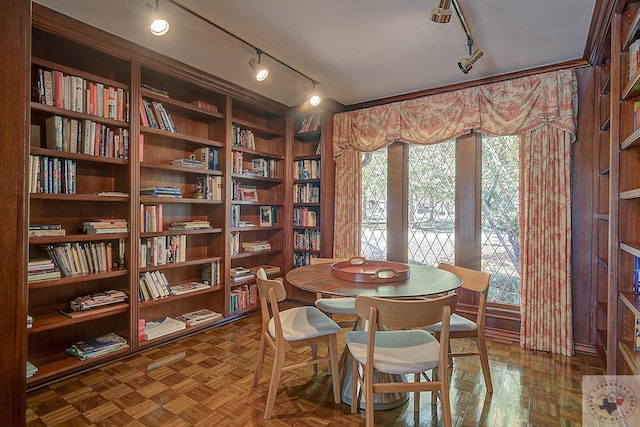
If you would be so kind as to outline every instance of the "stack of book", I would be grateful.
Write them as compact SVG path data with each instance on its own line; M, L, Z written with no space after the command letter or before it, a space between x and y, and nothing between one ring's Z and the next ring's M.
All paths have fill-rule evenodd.
M144 328L144 336L145 340L151 340L157 338L182 330L186 329L186 325L184 322L174 319L170 317L166 317L156 321L146 322Z
M211 288L211 286L203 283L197 282L189 282L171 286L170 287L170 293L173 295L179 295L183 294Z
M122 303L126 301L128 297L124 291L115 289L117 290L109 290L94 294L74 298L70 304L70 310L73 312L79 312L119 303Z
M174 166L190 167L192 168L203 169L204 165L202 161L200 160L189 158L178 158L180 159L176 159L172 160L171 164Z
M177 317L177 320L184 322L188 327L192 327L204 323L211 322L218 319L222 318L222 314L208 309L202 309L194 312L186 313L182 315Z
M66 232L62 227L61 224L30 224L29 226L28 237L36 237L59 236L65 236Z
M203 265L202 269L201 278L202 283L213 286L214 285L218 285L221 283L220 276L220 262L221 261L217 260L210 263Z
M151 187L144 187L140 189L140 196L148 196L162 198L182 198L182 194L180 189L175 187L167 186L155 186Z
M69 354L76 357L81 360L86 360L124 349L130 348L129 347L127 340L120 336L112 332L100 336L76 342L71 345L72 346L65 351Z
M250 270L243 267L233 267L230 271L230 278L232 283L242 283L249 282L254 280L254 273Z
M83 222L83 231L87 234L93 235L98 234L127 233L128 231L128 224L126 219L97 219L95 220L87 221Z
M262 267L268 277L271 278L276 277L280 275L281 270L279 266L265 265L261 265L259 266L251 267L249 270L253 273L257 275L257 271Z
M52 280L61 278L61 273L59 269L51 259L52 258L40 258L36 259L30 259L28 262L28 283L37 282L47 280Z
M175 230L185 230L206 229L210 229L211 227L210 222L206 220L191 220L193 221L175 222L171 223L170 229Z
M36 374L38 370L38 368L30 362L28 360L26 363L26 378L29 378Z
M243 242L242 245L244 252L258 252L267 251L271 250L271 246L269 242L267 241L255 241L251 242Z
M171 295L171 289L168 281L163 272L156 270L154 271L149 271L140 273L139 282L139 301L147 301L166 297Z

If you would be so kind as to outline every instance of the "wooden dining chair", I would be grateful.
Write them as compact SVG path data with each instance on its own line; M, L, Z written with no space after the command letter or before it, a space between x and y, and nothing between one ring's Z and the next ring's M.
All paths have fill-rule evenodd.
M448 350L448 330L451 312L455 309L457 298L456 293L430 299L404 300L374 297L361 295L356 298L355 308L357 315L368 321L368 331L350 331L346 333L346 341L348 349L353 358L353 379L351 412L356 413L360 402L357 384L364 394L366 427L374 426L374 393L414 392L414 411L420 411L420 391L430 391L440 398L444 426L452 426L449 398L449 384L447 372ZM374 376L374 369L380 373L401 376L413 374L413 381L373 382L378 376ZM439 342L434 336L423 329L410 329L438 322L442 325ZM426 374L427 382L422 382L422 374L428 371L433 371L430 381ZM385 381L390 381L387 375Z
M354 306L355 302L355 298L351 297L326 297L321 293L317 293L315 303L316 307L331 317L333 315L355 315L355 310ZM311 258L310 265L326 264L331 263L347 261L350 259L348 258ZM347 323L338 322L342 327L347 326Z
M257 281L259 297L261 306L262 330L253 385L257 386L260 379L267 345L274 351L274 359L264 416L265 419L270 419L282 372L307 366L312 365L317 374L317 364L329 361L332 372L338 372L337 334L340 330L340 326L314 306L306 306L296 307L280 311L278 303L286 299L286 291L281 281L268 279L262 267L257 274ZM285 366L285 356L287 352L308 345L312 350L312 360ZM335 375L332 379L334 402L340 403L340 385ZM317 346L324 343L328 348L327 357L318 357Z
M485 330L486 308L487 296L490 278L490 274L485 272L479 271L445 263L439 263L438 268L455 274L461 278L463 282L461 286L462 288L479 294L478 310L475 322L457 314L453 314L451 318L449 332L449 339L472 338L477 340L478 351L472 352L455 352L449 351L449 358L472 356L479 356L485 381L487 392L492 393L493 390L486 344ZM441 324L438 323L425 327L425 330L434 333L438 338L441 328Z

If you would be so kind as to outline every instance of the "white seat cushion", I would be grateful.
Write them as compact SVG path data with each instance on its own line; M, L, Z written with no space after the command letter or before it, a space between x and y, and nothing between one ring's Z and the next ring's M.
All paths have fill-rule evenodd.
M450 332L462 332L473 331L477 329L477 324L470 320L464 317L460 316L456 314L452 314L450 319ZM441 323L437 323L426 327L424 329L431 332L441 332Z
M315 307L305 306L288 309L279 313L282 326L285 341L294 341L332 334L341 331L340 326L330 318ZM268 328L269 334L275 338L275 323L273 317L269 323Z
M423 330L403 330L401 331L377 331L375 336L374 369L388 374L405 374L422 372L438 367L440 344L432 335ZM368 331L350 331L345 334L347 346L353 357L362 364L366 363L367 340Z
M321 298L316 300L315 303L316 307L326 313L348 315L355 315L355 298L346 297L344 298Z

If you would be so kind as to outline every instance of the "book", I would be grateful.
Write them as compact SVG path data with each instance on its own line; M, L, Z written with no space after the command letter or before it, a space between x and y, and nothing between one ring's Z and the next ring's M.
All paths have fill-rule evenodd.
M80 311L74 311L70 309L60 309L59 312L64 315L70 318L79 318L93 315L112 311L128 307L129 305L126 303L117 303L108 305L95 308L92 308Z
M29 378L36 374L38 372L38 368L30 362L28 360L26 363L26 378Z
M81 360L87 360L116 351L129 348L127 340L113 332L111 332L99 336L75 342L66 350L67 353Z
M144 328L144 332L145 340L151 340L182 330L186 329L186 325L184 322L174 319L170 317L166 317L156 321L146 322Z
M222 314L208 309L199 310L183 314L175 318L185 323L189 327L195 326L204 323L211 322L218 319L222 318Z
M211 286L198 282L189 282L181 284L170 286L171 294L175 295L179 295L197 291L211 288Z
M230 269L230 276L233 277L238 277L250 275L252 274L251 270L248 269L243 267L234 267Z

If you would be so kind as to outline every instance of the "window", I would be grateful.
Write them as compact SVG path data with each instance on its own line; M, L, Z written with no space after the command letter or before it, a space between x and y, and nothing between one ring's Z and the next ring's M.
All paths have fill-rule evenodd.
M457 139L431 145L395 144L375 152L363 154L362 183L362 256L375 260L390 260L436 266L440 262L454 263L462 259L462 265L487 271L493 276L489 290L489 302L519 306L520 300L518 208L519 204L519 139L515 136L499 137L471 134Z
M488 297L489 302L520 305L520 275L519 216L519 139L515 136L506 136L498 137L483 135L482 144L482 207L481 268L492 274Z

